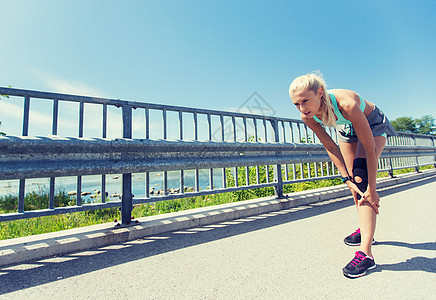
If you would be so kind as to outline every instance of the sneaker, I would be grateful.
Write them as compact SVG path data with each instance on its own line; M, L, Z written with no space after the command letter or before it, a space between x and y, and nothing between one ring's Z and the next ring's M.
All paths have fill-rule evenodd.
M357 251L353 260L352 260L342 269L344 276L348 277L349 278L355 278L360 277L365 275L367 271L376 268L376 265L374 259L369 257L365 253L361 251Z
M355 232L348 236L344 239L344 243L350 246L360 246L361 244L361 237L360 228L358 228ZM375 241L373 237L372 244L375 244Z

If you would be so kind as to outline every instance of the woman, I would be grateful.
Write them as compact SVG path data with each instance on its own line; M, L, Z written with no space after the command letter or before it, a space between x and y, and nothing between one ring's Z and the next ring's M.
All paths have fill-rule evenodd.
M352 193L357 207L360 227L357 231L345 238L344 242L349 245L360 245L360 250L356 252L352 261L343 268L344 275L351 278L363 276L367 271L376 267L371 248L376 224L376 216L379 212L380 199L376 191L376 181L378 161L387 140L387 135L397 135L391 124L381 111L372 103L367 101L353 91L344 89L338 89L327 91L325 81L319 76L315 74L308 74L296 78L290 85L289 92L292 102L301 113L302 120L317 136L323 145L342 176L342 181L348 186ZM335 127L338 133L339 147L327 133L324 127Z

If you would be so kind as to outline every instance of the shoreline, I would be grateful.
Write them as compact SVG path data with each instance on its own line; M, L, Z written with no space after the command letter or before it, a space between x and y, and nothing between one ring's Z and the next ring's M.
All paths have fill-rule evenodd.
M93 203L102 188L101 181L103 175L86 175L82 177L82 200L87 203ZM118 174L106 174L106 189L107 199L111 200L120 199L122 192L122 175ZM55 182L55 195L64 192L72 198L77 196L77 177L56 177ZM26 179L25 195L33 192L38 194L49 193L50 185L50 178L36 178L34 179ZM19 196L19 179L12 180L0 180L0 197ZM145 173L134 173L132 176L132 192L135 197L145 197ZM167 171L167 189L168 193L180 192L180 175L179 171ZM151 196L163 190L163 179L162 172L152 172L149 177L150 182L149 187ZM209 189L209 170L200 170L199 179L200 190L205 190ZM194 172L185 172L184 180L185 184L185 190L193 189L195 180L194 176ZM222 184L222 173L214 172L214 187L219 189Z

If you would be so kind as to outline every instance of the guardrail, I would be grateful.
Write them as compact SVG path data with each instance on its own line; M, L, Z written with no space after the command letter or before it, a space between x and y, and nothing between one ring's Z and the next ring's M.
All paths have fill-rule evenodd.
M18 212L0 215L0 222L40 216L121 206L121 220L123 224L130 224L132 205L150 202L266 187L274 187L277 197L283 197L283 185L299 182L333 178L340 176L323 148L318 142L315 135L300 120L209 110L127 101L59 94L4 88L0 88L0 94L24 98L22 137L10 136L0 137L0 180L19 180ZM419 166L436 164L435 136L402 134L397 137L390 137L379 163L379 171L388 171L392 176L395 169L414 167L419 172ZM52 137L28 137L31 97L53 101ZM24 211L26 179L50 177L49 205L45 210ZM79 102L78 138L69 138L58 136L59 101ZM77 176L76 206L54 207L54 198L56 177ZM102 104L102 138L84 138L84 124L85 104ZM82 204L82 177L86 175L101 175L101 203ZM123 126L123 137L107 139L107 106L121 107ZM122 174L122 191L121 200L109 201L106 196L106 174ZM132 109L144 109L145 139L132 139ZM156 110L162 114L162 139L150 139L150 110ZM132 196L132 174L139 172L145 174L144 197ZM150 184L150 172L162 172L163 188L159 194L154 193ZM167 173L171 171L177 171L179 176L177 192L170 192ZM185 140L184 119L187 115L192 118L194 134L192 140ZM167 140L168 123L178 123L179 140ZM200 186L200 170L208 170L208 189ZM194 177L194 187L187 189L185 182L187 172L192 170ZM239 167L245 167L245 185L239 185ZM234 178L234 186L226 186L229 167ZM265 166L267 175L263 183L260 177L259 166ZM176 111L176 120L169 120L167 111ZM201 129L206 131L206 140L198 140ZM206 126L198 126L199 116L204 116ZM255 182L249 178L250 170L255 170ZM214 178L217 172L221 173L219 185ZM271 166L275 172L272 179L269 175ZM214 119L218 125L212 133ZM335 133L330 131L331 136L336 139Z

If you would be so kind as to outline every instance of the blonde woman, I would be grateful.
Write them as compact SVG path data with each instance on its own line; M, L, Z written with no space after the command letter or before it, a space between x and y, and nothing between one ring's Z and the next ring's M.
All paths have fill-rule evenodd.
M371 248L376 225L376 216L379 212L380 198L376 191L376 181L378 160L386 143L387 135L397 135L389 121L379 109L372 103L366 100L354 91L343 89L327 90L325 82L321 76L314 74L307 74L297 78L290 84L289 93L292 101L301 114L301 119L317 136L325 148L328 154L342 176L342 180L350 189L354 197L358 213L360 228L343 240L347 245L360 246L360 250L355 253L355 257L342 269L345 276L352 278L363 276L367 271L376 267ZM338 135L339 147L325 131L326 126L336 128Z

